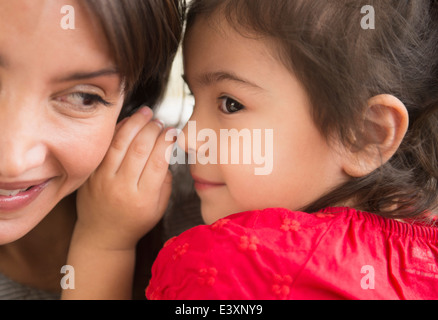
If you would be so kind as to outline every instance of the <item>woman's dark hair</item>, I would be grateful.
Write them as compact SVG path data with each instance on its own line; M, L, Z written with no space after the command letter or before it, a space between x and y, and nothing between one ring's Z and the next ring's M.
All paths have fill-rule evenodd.
M340 140L345 146L362 149L368 142L362 115L370 98L380 94L392 94L404 103L409 113L410 123L407 134L396 154L378 169L366 176L352 179L302 209L312 213L324 207L353 200L356 208L392 218L417 217L438 207L438 3L434 0L402 1L398 0L193 0L187 16L187 33L201 15L213 24L216 17L225 19L242 36L273 39L278 44L277 57L304 85L312 104L313 119L324 136ZM360 10L367 5L373 7L375 15L375 29L362 28L361 22L365 15Z
M162 97L166 87L172 63L176 53L181 38L184 19L185 5L185 0L88 0L83 2L91 13L101 24L117 67L124 81L126 100L119 119L131 114L137 108L143 105L154 107Z

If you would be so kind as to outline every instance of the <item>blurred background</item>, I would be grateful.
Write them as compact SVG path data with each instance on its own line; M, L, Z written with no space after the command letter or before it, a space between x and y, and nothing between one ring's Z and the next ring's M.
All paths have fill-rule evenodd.
M194 103L194 99L191 95L187 87L182 78L183 73L182 52L181 47L174 61L167 90L164 98L161 104L157 109L156 113L156 117L164 122L166 126L173 126L182 129L183 127L189 119L192 113Z

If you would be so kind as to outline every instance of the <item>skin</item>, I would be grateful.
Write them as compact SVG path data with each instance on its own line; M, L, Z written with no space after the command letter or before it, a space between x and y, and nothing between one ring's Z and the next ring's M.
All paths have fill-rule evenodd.
M275 128L275 135L282 136L299 136L303 139L275 140L275 165L272 175L257 178L253 176L253 166L228 166L220 165L192 166L192 173L220 184L201 193L203 219L208 223L234 212L248 208L258 208L262 203L266 204L266 198L261 202L257 200L274 182L278 184L277 189L289 187L288 180L280 180L285 171L277 169L292 157L297 157L295 166L313 165L302 172L297 172L293 168L285 173L297 178L293 191L300 193L289 202L291 197L281 192L273 196L273 190L268 191L273 203L296 206L304 204L311 195L299 191L307 174L321 174L328 181L334 178L333 170L343 178L342 169L337 164L335 155L311 121L307 97L298 82L277 62L271 58L266 59L267 48L258 42L246 43L230 32L225 39L209 29L204 31L206 25L198 25L187 37L185 51L185 76L195 96L196 106L191 120L196 120L200 128L210 128L218 132L221 128ZM134 258L135 244L145 227L156 221L157 214L167 201L170 190L169 178L165 176L166 164L161 161L170 142L164 143L158 138L153 151L142 150L140 159L148 159L145 167L144 160L139 161L138 152L129 152L129 131L124 124L118 132L103 163L78 193L78 211L79 219L76 225L67 263L75 267L76 281L75 290L63 290L63 299L125 299L129 297ZM242 77L251 79L267 76L270 72L276 76L258 84L264 89L251 87L239 81L214 82L207 86L198 85L196 80L206 72L229 71L236 71ZM223 94L241 98L253 108L238 115L228 115L219 111ZM262 106L271 102L274 95L279 95L278 104L279 112L272 115L271 109ZM307 187L316 195L328 184L312 184ZM230 55L223 47L226 41L231 41L235 49ZM291 125L289 121L278 121L285 113L290 117L299 118ZM282 149L292 141L294 148L288 147L288 153L282 153ZM270 182L266 189L258 189L253 186ZM134 117L141 123L142 117L138 112ZM145 134L142 145L149 145ZM289 108L291 101L296 105L296 109ZM198 147L187 144L187 149ZM307 148L310 142L315 149ZM299 159L298 155L304 155L304 159ZM136 126L132 120L129 126ZM276 82L270 86L269 80ZM285 82L280 87L277 82ZM249 100L252 95L257 98Z
M64 264L74 218L74 200L64 199L82 184L101 161L111 141L122 102L119 76L115 73L109 73L98 77L80 80L67 79L78 73L109 70L114 68L99 28L95 28L78 4L74 3L77 10L77 25L83 27L69 33L60 28L60 4L56 1L21 1L2 1L0 5L0 52L3 62L0 68L0 124L2 131L0 142L0 183L7 184L25 181L48 180L48 185L34 201L19 210L6 211L0 208L0 271L20 282L51 291L59 291L59 279L55 285L54 271ZM97 103L95 109L82 108L83 99L78 98L77 93L99 94L112 105L107 107ZM52 260L41 259L47 250L51 251Z
M72 239L67 263L75 268L76 281L74 290L63 290L62 299L130 299L131 295L136 254L136 245L140 238L154 227L162 217L170 197L172 180L165 152L174 141L166 141L165 137L168 132L176 129L170 128L163 130L162 124L156 121L149 122L152 117L152 112L142 109L120 126L106 156L101 165L79 191L77 200L78 216Z
M191 121L196 121L197 129L211 128L220 136L220 129L261 129L273 129L273 171L267 175L254 175L255 164L210 164L202 165L198 162L190 167L202 204L201 209L205 223L211 223L230 214L248 210L279 206L294 210L298 210L335 186L347 180L348 176L343 171L340 154L330 146L321 134L311 118L311 106L305 90L293 75L272 54L267 42L246 38L240 35L226 24L220 22L213 27L203 19L199 19L187 35L184 48L185 60L185 78L195 98L195 106ZM184 145L187 152L194 150L198 151L202 143L195 145L189 140ZM208 74L216 75L222 73L228 76L212 77L211 81L202 81ZM182 132L188 137L187 126Z
M205 128L213 130L219 138L221 129L253 130L258 129L273 129L273 171L266 175L254 175L257 164L220 164L202 164L198 161L190 167L197 192L201 200L201 210L204 221L209 224L234 213L273 207L282 207L295 211L300 210L353 177L361 177L370 173L389 160L399 147L407 131L409 121L406 106L393 95L383 94L368 99L363 121L367 131L369 143L360 150L352 150L334 139L329 142L321 133L311 117L312 107L307 93L293 74L275 55L276 46L268 39L261 40L243 36L215 14L207 20L200 16L187 34L184 43L184 77L195 99L195 107L190 121L195 121L198 132ZM188 154L194 153L201 156L206 153L202 148L204 142L189 141L188 126L183 129L184 136L178 141ZM333 206L354 206L354 198L344 203L334 203ZM225 150L217 150L217 156Z
M0 189L17 189L17 183L33 185L37 181L48 182L35 199L26 205L11 209L0 205L0 272L21 283L52 292L60 292L60 269L66 262L68 249L76 219L81 225L83 215L76 216L76 198L73 192L81 186L101 163L112 142L116 151L109 154L112 162L120 165L133 141L133 152L138 155L136 165L145 165L144 150L137 146L148 141L147 156L163 128L158 122L152 121L152 113L144 109L118 126L120 135L113 139L117 120L123 104L123 93L120 76L117 72L101 29L81 6L80 2L73 1L71 5L75 8L76 30L65 30L60 27L62 2L54 0L35 1L31 0L0 1L0 125L2 132L0 139ZM137 239L155 224L163 210L152 213L153 221L144 223L135 235ZM164 178L167 173L167 166L160 166ZM132 202L140 203L136 197L131 197ZM119 143L121 134L123 144Z
M50 180L46 188L36 200L21 210L9 212L0 210L0 244L8 243L18 239L34 228L59 201L79 187L102 160L110 144L123 99L121 92L119 76L113 72L95 78L72 80L67 79L78 73L86 73L104 70L115 70L101 33L90 24L84 12L77 12L78 25L85 26L70 33L60 28L59 2L47 0L43 5L34 1L2 2L0 8L1 24L0 35L1 53L4 63L0 70L1 74L0 119L2 129L0 167L0 182L5 184L26 181ZM110 103L108 107L98 103L87 106L77 93L97 94ZM25 22L19 24L14 21Z
M196 121L198 131L208 129L219 137L220 129L274 129L274 162L272 174L262 176L254 176L254 165L196 164L190 167L201 202L202 215L206 223L211 223L232 213L275 206L296 210L319 197L333 187L355 176L363 176L376 168L391 157L406 133L408 121L406 109L398 99L388 95L382 95L371 98L364 119L381 134L375 137L373 144L362 150L353 152L337 144L328 144L311 119L309 99L299 82L280 62L272 57L270 43L243 37L218 19L215 28L200 16L186 36L184 47L185 78L194 96L196 102L191 121ZM152 144L153 138L142 129L135 129L146 115L135 114L130 122L120 128L102 164L79 192L78 204L79 220L76 226L68 261L82 275L76 290L64 290L63 299L120 299L129 297L133 262L133 247L141 233L157 220L170 192L170 179L163 156L171 143L163 141L163 134L175 135L175 132L164 131L155 141L154 147L136 148L137 142L144 146ZM200 153L201 144L190 140L187 126L177 141L188 154ZM133 130L138 133L134 141L129 133Z

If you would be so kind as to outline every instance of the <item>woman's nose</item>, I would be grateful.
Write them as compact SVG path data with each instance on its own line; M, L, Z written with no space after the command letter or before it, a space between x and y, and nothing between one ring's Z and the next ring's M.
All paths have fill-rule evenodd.
M5 178L12 178L21 176L30 170L42 165L46 157L46 149L42 138L46 129L43 123L38 123L39 118L32 115L30 113L26 114L26 110L17 106L16 108L4 107L0 103L0 177Z

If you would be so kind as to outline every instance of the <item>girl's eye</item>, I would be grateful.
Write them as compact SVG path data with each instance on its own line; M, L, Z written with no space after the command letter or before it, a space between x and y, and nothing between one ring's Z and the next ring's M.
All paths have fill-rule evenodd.
M91 109L95 108L99 104L103 104L101 105L108 106L112 104L104 100L101 96L94 94L79 92L75 93L70 93L57 99L61 101L61 102L66 103L71 105L75 108L84 109Z
M237 112L245 108L244 106L235 100L231 98L227 97L223 97L219 98L221 102L220 108L222 112L229 114Z

